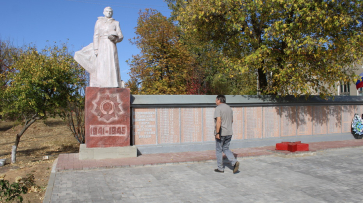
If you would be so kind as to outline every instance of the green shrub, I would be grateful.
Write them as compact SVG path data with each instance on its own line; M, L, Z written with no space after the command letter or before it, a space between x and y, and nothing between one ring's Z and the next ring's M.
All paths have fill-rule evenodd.
M23 197L20 195L22 194L26 194L28 190L28 188L22 184L21 183L13 182L11 185L8 180L0 180L0 199L1 201L6 200L4 201L9 202L13 201L17 199L21 202L23 202Z
M9 181L4 179L5 175L6 174L4 174L0 176L0 202L10 202L14 201L23 202L23 198L20 194L26 194L29 190L32 191L32 189L38 188L35 183L35 179L34 174L27 174L25 178L23 178L19 176L15 178L15 183L14 181L11 185Z

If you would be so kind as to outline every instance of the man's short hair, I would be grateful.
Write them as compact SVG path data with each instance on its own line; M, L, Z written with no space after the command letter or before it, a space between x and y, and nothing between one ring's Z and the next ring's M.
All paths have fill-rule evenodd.
M221 103L226 103L226 97L223 95L218 95L217 98Z

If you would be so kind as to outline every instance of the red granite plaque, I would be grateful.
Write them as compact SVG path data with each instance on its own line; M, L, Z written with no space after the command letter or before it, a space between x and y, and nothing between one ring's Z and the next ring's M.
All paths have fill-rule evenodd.
M157 124L158 136L158 144L170 144L179 143L180 141L180 136L179 115L179 108L158 108L157 111L158 120Z
M342 122L341 118L342 112L342 107L340 106L328 106L328 125L327 123L328 130L328 134L339 133L341 133L341 126Z
M181 110L181 142L184 143L197 142L201 142L202 140L202 121L201 108L184 108L182 109Z
M243 107L234 107L232 108L233 112L233 139L243 139L243 132L244 128L243 124Z
M280 132L282 137L287 136L296 136L297 129L296 118L297 120L296 107L294 106L282 106L284 107L280 107L281 111L281 130Z
M356 106L355 110L356 112L355 113L359 114L357 115L362 115L363 113L363 105L356 105L355 108Z
M245 129L244 130L244 139L262 138L262 124L263 120L262 113L262 107L248 107L244 108L244 119L243 117Z
M135 143L135 145L153 145L157 144L157 139L156 135L157 133L156 128L157 130L156 121L156 109L151 109L141 108L139 109L133 109L133 135Z
M215 141L215 137L214 133L215 129L214 118L214 114L215 108L203 108L203 141Z
M321 134L327 134L328 113L328 106L313 106L313 133L314 135Z
M342 106L342 133L347 133L351 132L351 128L352 120L354 116L355 110L355 106L351 105L347 105L349 106Z
M111 147L130 146L130 89L126 88L109 88L87 87L86 90L85 117L85 132L86 146L87 148L106 147Z
M264 138L279 137L280 133L280 118L279 114L280 110L279 108L281 107L263 107L263 128L264 126L263 132L263 136Z
M313 124L312 119L313 119L312 106L298 106L297 109L297 134L298 136L303 135L312 135Z

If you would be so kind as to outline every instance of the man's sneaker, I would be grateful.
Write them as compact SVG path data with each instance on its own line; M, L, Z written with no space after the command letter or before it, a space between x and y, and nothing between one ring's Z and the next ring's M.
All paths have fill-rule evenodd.
M233 171L233 173L236 173L238 171L239 167L239 162L237 161L234 166Z
M218 169L216 169L214 171L219 173L223 173L225 172Z

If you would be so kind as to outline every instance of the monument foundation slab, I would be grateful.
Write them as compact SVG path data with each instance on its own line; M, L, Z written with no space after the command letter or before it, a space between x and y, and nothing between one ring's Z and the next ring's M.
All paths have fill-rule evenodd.
M111 159L122 158L133 157L137 157L137 150L136 146L113 147L103 148L87 148L85 144L81 144L80 146L79 157L80 160L90 160Z

